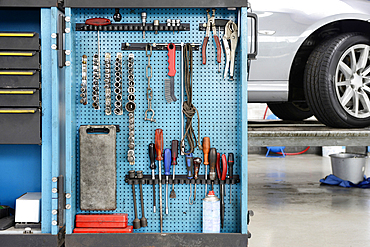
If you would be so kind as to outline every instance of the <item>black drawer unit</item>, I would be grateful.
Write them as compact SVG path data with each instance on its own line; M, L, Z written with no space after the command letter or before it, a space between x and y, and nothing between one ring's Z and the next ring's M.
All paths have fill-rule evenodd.
M0 144L41 144L40 133L40 110L36 108L0 108Z
M38 89L0 89L0 107L39 107L40 105L40 94Z
M38 70L40 67L39 57L40 55L39 51L0 51L0 69L34 69Z
M39 39L39 34L37 33L30 33L8 32L0 32L0 49L4 50L8 50L29 51L33 51L40 50Z
M36 70L23 71L15 70L0 70L0 88L38 88L36 89L40 88L40 71Z

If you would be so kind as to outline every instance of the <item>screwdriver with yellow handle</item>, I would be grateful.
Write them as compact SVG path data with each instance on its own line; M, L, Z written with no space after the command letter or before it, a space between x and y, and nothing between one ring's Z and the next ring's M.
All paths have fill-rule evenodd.
M208 137L204 137L203 140L203 148L204 158L204 162L203 162L205 166L205 178L206 182L205 187L205 196L207 196L207 175L208 171L207 167L209 164L208 155L209 157L210 147L210 138Z

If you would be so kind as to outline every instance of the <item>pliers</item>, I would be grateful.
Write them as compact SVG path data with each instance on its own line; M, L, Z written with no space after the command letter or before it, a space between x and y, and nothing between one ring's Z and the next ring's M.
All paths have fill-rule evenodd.
M212 15L211 17L209 11L211 10L207 9L207 20L208 18L206 29L206 35L204 38L203 44L202 47L202 55L203 65L207 64L206 63L206 51L208 40L210 35L211 25L212 27L213 37L216 45L217 51L217 62L220 63L221 63L221 47L219 37L217 36L215 22L215 9L212 9Z
M233 81L234 80L233 76L234 72L235 56L235 51L237 46L238 40L238 27L232 20L228 21L225 27L225 33L223 37L223 42L225 50L226 58L226 62L224 76L224 80L225 78L226 80L229 69L229 65L230 67L230 73L229 71L230 76L229 80ZM229 46L229 41L230 39L231 48L231 50Z

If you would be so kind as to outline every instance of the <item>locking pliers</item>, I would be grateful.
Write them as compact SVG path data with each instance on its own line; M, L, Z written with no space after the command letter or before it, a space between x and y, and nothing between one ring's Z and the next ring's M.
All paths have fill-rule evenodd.
M227 77L228 71L230 75L229 81L230 80L234 80L233 76L234 72L235 58L235 51L237 46L238 40L238 27L234 22L230 20L226 25L225 28L225 33L223 37L223 42L225 50L226 58L226 62L224 75L224 79L228 78ZM230 50L229 41L230 40L231 48ZM229 65L230 67L230 73L229 70Z
M215 20L215 9L212 9L212 15L211 17L209 11L211 10L207 9L207 20L208 18L206 29L206 35L203 42L202 49L202 58L204 66L206 63L206 51L208 40L210 35L211 25L212 27L213 37L216 45L217 51L217 62L220 63L221 63L221 47L219 38L216 31Z

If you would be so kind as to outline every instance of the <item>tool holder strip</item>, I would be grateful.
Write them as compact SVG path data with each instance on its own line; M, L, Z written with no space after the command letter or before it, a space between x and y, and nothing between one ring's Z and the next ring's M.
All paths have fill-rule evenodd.
M136 51L144 50L148 44L149 43L133 43L125 42L127 43L122 43L121 48L121 50L138 50ZM152 51L166 51L167 53L167 44L159 44L154 43L150 44L152 47ZM200 49L201 44L192 44L193 51L199 51ZM175 47L176 51L181 51L181 46L180 46L176 44Z
M76 31L131 31L160 31L158 32L167 31L176 31L174 32L181 31L190 31L190 24L185 24L187 23L180 24L180 26L169 26L168 27L166 23L159 23L159 25L157 29L153 24L149 23L148 23L144 26L140 23L118 23L120 24L114 23L109 25L103 26L97 26L87 25L83 23L76 23Z
M200 175L198 179L187 179L186 175L176 175L176 179L169 178L168 183L172 185L173 184L196 184L203 185L208 184L206 185L211 185L213 180L214 185L225 184L229 185L230 184L235 184L240 183L239 175L234 175L234 176L233 180L228 178L224 180L218 180L220 179L212 180L208 179L206 180L204 175ZM143 179L133 178L129 178L127 174L125 181L127 183L131 185L132 184L139 184L139 183L151 185L152 185L154 181L154 184L159 184L159 180L156 175L156 179L152 180L151 175L144 175ZM166 181L163 177L161 181L163 185L166 184Z

